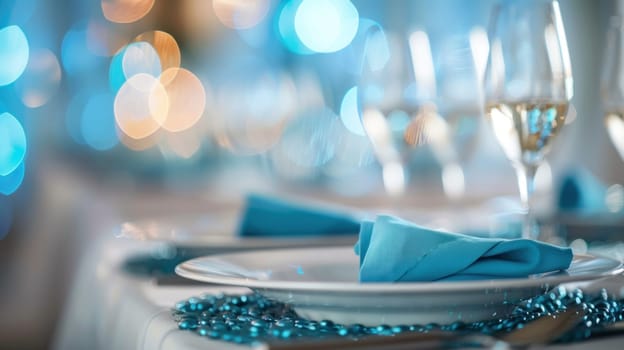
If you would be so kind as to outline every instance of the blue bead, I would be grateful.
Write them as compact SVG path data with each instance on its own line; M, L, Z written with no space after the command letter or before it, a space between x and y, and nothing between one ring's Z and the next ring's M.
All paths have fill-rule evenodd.
M186 302L178 302L177 304L176 302L175 309L181 311L186 311L187 307L186 309Z
M294 323L292 321L284 319L274 322L277 327L281 327L283 328L288 327L292 327Z
M428 330L438 329L440 327L439 324L435 323L430 323L426 325L425 324L425 329Z
M405 326L393 326L391 329L392 332L397 334L402 332L406 330L407 327Z
M249 344L271 337L283 339L310 337L321 339L332 336L351 336L355 338L371 334L382 335L391 335L409 331L427 332L434 329L440 329L446 331L459 331L463 330L489 334L523 328L526 323L547 315L554 315L565 310L571 305L581 305L584 311L583 322L574 330L561 339L571 341L590 337L592 329L624 319L624 312L620 301L609 298L605 290L598 294L584 296L581 290L569 292L562 288L536 297L514 306L512 315L507 318L467 324L460 321L444 325L432 323L425 326L415 325L406 326L400 325L391 327L386 325L368 327L358 324L346 326L335 324L330 320L324 320L319 322L303 319L297 316L291 308L283 304L268 300L256 294L235 296L214 296L204 295L200 298L190 298L186 301L175 304L172 314L180 329L193 330L199 335L242 344Z
M233 337L233 342L237 343L241 344L239 343L243 343L245 342L245 338L239 335Z
M319 323L321 327L326 328L330 328L334 327L334 323L332 321L328 320L323 320Z
M221 336L220 332L213 330L209 332L208 333L208 337L209 337L213 339L217 339L221 337Z
M197 323L189 320L183 320L178 323L179 328L183 330L188 329L194 329L198 327Z
M464 323L460 321L459 321L452 323L449 328L449 330L454 331L456 331L462 329L464 327Z
M267 322L263 320L259 319L255 319L250 322L251 324L251 325L259 327L265 327L267 324Z

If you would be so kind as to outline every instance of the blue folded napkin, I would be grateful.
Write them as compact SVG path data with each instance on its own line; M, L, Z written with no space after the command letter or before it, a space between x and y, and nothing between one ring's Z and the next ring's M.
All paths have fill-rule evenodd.
M480 238L428 229L392 216L378 216L374 222L362 222L359 239L355 247L356 254L360 256L360 282L403 282L418 281L463 280L524 277L534 274L567 269L572 261L572 250L536 241L524 239L509 240L492 238Z
M360 228L360 220L350 214L317 207L298 204L283 200L254 194L247 196L238 232L238 236L249 237L324 236L334 235L357 234Z

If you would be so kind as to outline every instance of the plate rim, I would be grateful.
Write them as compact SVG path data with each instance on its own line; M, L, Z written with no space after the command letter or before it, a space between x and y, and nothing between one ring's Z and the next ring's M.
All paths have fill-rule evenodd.
M115 227L115 238L136 241L162 242L187 247L191 246L199 248L224 249L239 249L244 252L251 249L274 250L310 246L315 247L340 245L357 242L358 232L350 232L328 235L296 235L279 237L269 236L242 236L237 233L237 224L229 230L222 229L203 232L195 231L175 220L180 217L185 219L198 217L202 215L194 213L186 215L175 215L163 217L150 216L133 220L125 220ZM159 226L154 230L150 225Z
M536 278L525 278L493 279L473 281L441 281L419 282L402 282L398 283L386 282L359 283L355 282L335 282L331 281L323 282L272 280L262 280L241 276L232 276L211 274L188 265L196 261L222 259L234 256L257 254L294 253L298 251L323 250L332 249L341 250L352 249L352 246L334 246L328 247L289 248L253 250L242 252L208 255L188 260L176 266L175 273L181 277L197 281L211 283L245 287L252 289L264 290L339 293L373 294L382 293L400 294L408 292L413 293L476 291L487 289L513 289L549 286L553 286L565 283L590 281L624 273L624 262L619 261L608 257L583 254L574 254L575 257L591 258L611 261L617 265L602 274L592 274L577 276L548 276Z

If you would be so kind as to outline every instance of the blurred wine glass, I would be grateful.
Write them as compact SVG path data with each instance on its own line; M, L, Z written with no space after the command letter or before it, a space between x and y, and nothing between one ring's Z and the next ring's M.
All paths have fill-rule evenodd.
M624 68L622 64L622 59L624 59L624 27L621 17L613 17L611 19L607 36L607 43L601 81L601 89L602 101L605 112L605 122L607 130L614 145L624 161Z
M484 89L486 113L495 135L504 152L516 170L522 203L527 211L523 228L523 238L537 238L539 234L531 204L535 174L545 155L549 150L555 137L559 133L565 122L569 104L573 94L573 82L568 48L558 1L535 0L533 1L509 1L501 3L494 8L490 25L490 48L484 82Z
M474 149L482 108L479 84L479 74L469 36L465 35L443 37L437 42L439 46L435 47L430 41L427 32L420 30L409 31L405 33L385 32L381 26L371 26L368 32L365 47L362 73L358 86L358 103L363 127L372 144L377 158L382 167L384 186L388 193L396 195L404 193L407 185L411 154L424 147L429 149L442 168L444 193L452 200L459 200L464 194L464 174L461 165Z

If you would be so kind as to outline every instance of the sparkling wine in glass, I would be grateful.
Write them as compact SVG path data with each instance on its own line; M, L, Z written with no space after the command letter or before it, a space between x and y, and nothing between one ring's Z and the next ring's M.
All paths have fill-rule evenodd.
M534 0L530 1L505 1L495 7L489 28L490 48L484 81L484 91L486 115L498 142L516 170L518 178L521 200L527 211L523 228L523 238L537 238L539 234L531 204L535 173L565 123L568 107L573 94L573 82L568 48L558 1Z
M605 112L605 123L607 130L614 145L624 161L624 69L622 61L624 58L624 25L621 17L613 17L610 22L607 37L607 44L602 74L601 89L602 100Z

